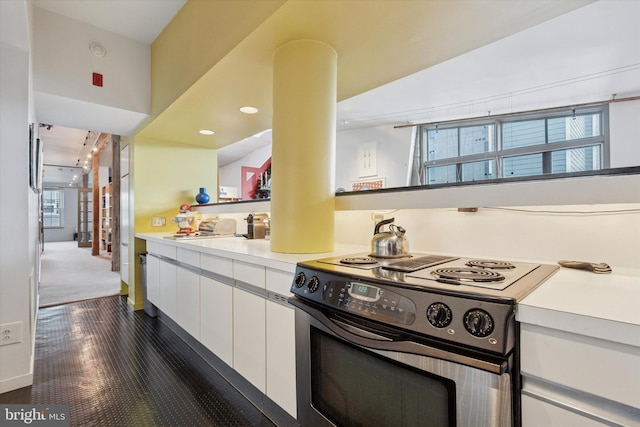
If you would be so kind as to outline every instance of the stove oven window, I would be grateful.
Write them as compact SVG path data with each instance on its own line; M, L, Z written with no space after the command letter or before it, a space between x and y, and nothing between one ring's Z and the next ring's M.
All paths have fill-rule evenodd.
M338 426L379 426L408 427L412 426L451 427L456 426L455 411L455 384L451 380L439 377L396 362L336 339L311 327L311 383L313 407Z

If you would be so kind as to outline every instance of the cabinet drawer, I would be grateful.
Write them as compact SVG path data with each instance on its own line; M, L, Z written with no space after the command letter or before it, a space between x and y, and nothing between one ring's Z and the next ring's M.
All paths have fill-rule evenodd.
M267 290L283 295L289 295L294 275L293 273L286 272L269 268L266 268L266 286Z
M147 241L147 252L154 254L163 256L175 260L177 257L177 249L175 246L162 244L157 242Z
M585 336L527 324L521 325L522 360L521 367L523 376L532 376L592 394L613 401L640 408L640 348Z
M160 248L159 250L160 245L159 243L152 241L147 240L146 245L147 252L150 253L159 255L160 253Z
M233 279L262 288L265 288L265 267L234 260L233 267Z
M606 425L604 424L571 411L549 404L528 396L522 396L522 427L565 427L569 426L592 427L602 427Z
M229 278L233 278L233 261L230 259L202 253L200 256L200 266L203 270L223 276Z
M186 249L182 248L177 248L177 259L179 262L187 264L195 267L200 268L200 254L199 252Z

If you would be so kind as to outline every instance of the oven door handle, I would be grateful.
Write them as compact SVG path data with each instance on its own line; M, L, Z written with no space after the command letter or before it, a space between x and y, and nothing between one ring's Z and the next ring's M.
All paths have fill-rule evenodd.
M320 310L310 306L294 298L290 298L288 302L311 316L342 339L366 348L416 354L468 366L500 375L508 371L508 365L506 361L495 363L432 347L412 341L404 340L396 340L367 331L329 318Z

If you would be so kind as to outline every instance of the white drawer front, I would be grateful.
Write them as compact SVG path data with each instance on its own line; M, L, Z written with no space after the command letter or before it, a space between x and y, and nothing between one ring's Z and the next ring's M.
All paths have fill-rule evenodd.
M187 264L195 267L200 268L200 253L196 251L189 250L182 248L177 248L177 259L179 262Z
M530 375L614 401L640 408L640 348L584 336L531 325L523 324L521 329L522 355L522 376Z
M233 278L242 282L256 286L256 287L265 288L265 267L234 260L233 267Z
M233 277L233 261L230 259L202 253L200 259L200 266L203 270L220 275L231 278Z
M267 290L272 291L285 296L290 294L290 289L293 281L294 275L293 273L286 272L279 270L275 270L270 268L266 268L266 286Z
M147 252L150 253L159 255L160 253L160 248L161 244L156 242L147 240L146 244Z

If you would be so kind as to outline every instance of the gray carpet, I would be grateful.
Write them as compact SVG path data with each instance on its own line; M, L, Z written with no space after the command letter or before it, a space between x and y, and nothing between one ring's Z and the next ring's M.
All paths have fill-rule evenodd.
M75 241L66 242L45 242L41 260L41 279L39 291L40 298L39 305L43 307L94 298L115 295L120 293L120 272L111 272L111 257L108 253L104 252L97 256L91 256L91 248L78 248Z

